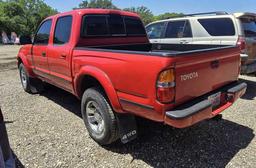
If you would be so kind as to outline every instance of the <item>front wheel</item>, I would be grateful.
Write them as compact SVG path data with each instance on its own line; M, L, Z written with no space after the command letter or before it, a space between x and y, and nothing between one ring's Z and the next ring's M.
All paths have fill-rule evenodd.
M23 64L21 63L19 66L19 71L21 83L23 88L26 92L31 93L31 89L30 80L27 72Z
M44 86L42 81L38 79L32 78L30 78L24 65L23 64L22 62L19 66L19 71L21 83L24 90L25 91L29 93L35 94L36 93L40 93L44 90Z
M109 103L108 102L106 97L102 90L98 88L89 88L84 92L82 100L81 109L84 122L87 129L91 138L92 138L98 143L102 145L106 145L110 144L114 142L118 139L118 133L116 116L115 116L113 111Z

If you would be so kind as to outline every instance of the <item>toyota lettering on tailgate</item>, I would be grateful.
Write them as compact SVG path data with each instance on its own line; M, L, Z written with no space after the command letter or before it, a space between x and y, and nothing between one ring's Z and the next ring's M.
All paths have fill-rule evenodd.
M195 79L193 78L198 78L199 77L198 72L193 72L188 74L182 75L181 76L181 81L185 81Z

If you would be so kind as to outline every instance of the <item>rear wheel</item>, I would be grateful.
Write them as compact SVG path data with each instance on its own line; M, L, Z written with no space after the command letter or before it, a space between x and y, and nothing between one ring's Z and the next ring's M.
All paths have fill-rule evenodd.
M118 139L117 122L116 117L109 103L108 102L106 97L102 90L98 88L89 88L84 92L82 100L81 109L84 122L90 136L98 143L102 145L106 145L110 144L114 142Z

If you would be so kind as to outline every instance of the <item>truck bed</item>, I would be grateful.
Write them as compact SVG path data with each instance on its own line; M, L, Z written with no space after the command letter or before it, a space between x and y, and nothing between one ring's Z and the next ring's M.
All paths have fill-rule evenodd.
M84 55L88 56L92 54L94 58L98 56L108 55L108 58L119 58L123 54L122 60L125 60L126 64L121 64L117 71L124 69L129 69L129 71L125 71L121 76L128 76L132 74L136 74L137 72L141 71L141 67L149 66L149 64L157 64L160 60L156 58L155 62L147 63L147 59L143 58L149 56L167 58L162 60L165 63L159 66L158 72L148 71L144 73L150 76L155 75L164 68L171 67L175 68L176 78L176 93L175 100L176 104L179 104L203 95L219 88L225 85L233 82L237 80L237 74L239 70L239 64L240 60L239 49L235 46L203 45L199 45L187 44L189 45L179 44L156 45L148 44L134 44L130 45L108 45L100 46L78 47L74 50L87 51L91 52ZM140 65L137 70L131 71L132 66L134 70L134 65ZM141 96L143 94L135 90L134 93L138 92ZM83 55L82 51L77 55ZM137 55L143 56L138 59ZM118 88L118 90L122 90L122 88ZM148 81L145 81L145 86L146 84ZM133 61L136 60L136 63ZM102 53L106 52L106 54Z
M105 52L103 51L110 52L115 52L129 54L135 54L150 55L155 56L172 57L189 54L204 52L208 52L213 51L226 49L230 48L234 48L237 46L232 46L228 45L224 46L225 45L208 45L188 44L126 44L124 45L112 45L92 46L80 47L76 47L76 49L83 50L100 51Z

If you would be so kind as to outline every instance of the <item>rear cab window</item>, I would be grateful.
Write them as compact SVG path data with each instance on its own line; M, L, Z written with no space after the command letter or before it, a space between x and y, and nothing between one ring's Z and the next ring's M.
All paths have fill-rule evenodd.
M117 15L113 15L85 15L83 18L82 24L81 37L91 37L89 36L96 37L94 36L101 37L108 36L112 37L129 36L146 36L146 32L143 24L139 18L125 16Z
M106 16L102 15L102 16L93 15L91 16L85 16L83 20L83 23L82 36L104 36L109 34L107 25L107 21Z
M146 34L144 26L140 19L135 18L131 17L124 17L125 24L126 30L127 35L130 36L145 36Z
M107 18L109 26L110 34L114 36L122 36L126 34L125 29L123 18L119 15L111 15Z
M206 19L198 19L198 21L208 33L212 36L234 36L236 34L234 24L232 19L228 18L210 18Z

